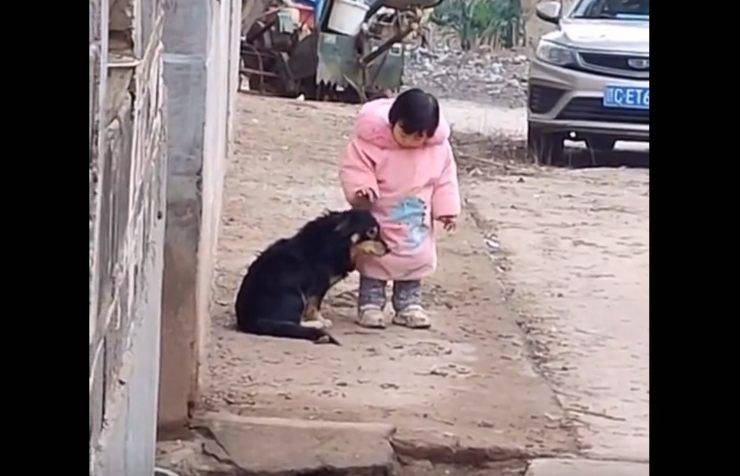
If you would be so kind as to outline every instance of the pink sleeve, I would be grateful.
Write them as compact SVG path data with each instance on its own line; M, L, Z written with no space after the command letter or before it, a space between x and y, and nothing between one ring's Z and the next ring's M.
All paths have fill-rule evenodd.
M356 192L362 189L368 189L372 191L376 200L379 195L378 187L374 168L374 164L361 149L358 139L353 138L349 144L346 152L341 161L339 177L346 198L351 205L354 200Z
M444 216L456 216L460 214L461 208L456 163L451 148L448 143L448 152L445 166L438 180L435 185L432 198L432 212L435 219Z

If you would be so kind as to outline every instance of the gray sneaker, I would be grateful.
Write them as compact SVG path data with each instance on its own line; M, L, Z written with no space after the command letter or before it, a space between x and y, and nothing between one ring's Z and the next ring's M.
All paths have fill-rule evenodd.
M395 314L392 321L394 324L416 329L420 329L429 328L431 325L431 320L425 311L422 306L414 304L415 305L410 305Z
M357 316L356 323L363 327L372 328L386 328L386 323L385 316L381 308L375 305L365 305L360 308Z

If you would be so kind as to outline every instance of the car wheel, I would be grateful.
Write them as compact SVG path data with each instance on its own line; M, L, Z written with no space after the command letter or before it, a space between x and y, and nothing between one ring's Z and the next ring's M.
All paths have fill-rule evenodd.
M613 150L616 142L616 139L605 137L594 137L592 138L586 139L589 148L598 151L608 152Z
M539 164L555 165L562 162L564 154L564 144L565 134L561 133L546 132L529 122L528 127L527 148L530 159Z

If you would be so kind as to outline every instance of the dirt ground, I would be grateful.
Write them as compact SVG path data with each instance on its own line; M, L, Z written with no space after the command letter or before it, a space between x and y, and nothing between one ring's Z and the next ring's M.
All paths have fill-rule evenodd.
M433 319L433 328L423 331L392 327L379 331L360 328L352 322L358 276L353 275L332 290L325 301L323 314L334 322L334 335L344 344L340 347L246 335L234 331L233 301L240 281L255 255L277 238L292 235L301 225L326 209L346 209L337 181L337 161L346 144L357 107L348 105L305 102L239 95L236 149L228 162L212 314L213 318L209 366L210 374L201 409L255 416L272 416L343 421L382 421L397 425L397 454L412 458L433 458L428 449L441 447L454 461L523 459L604 449L596 455L631 457L626 447L641 446L647 435L647 170L614 169L556 170L473 157L483 149L461 145L460 172L465 211L457 233L440 239L440 269L425 284L425 300ZM603 381L600 372L606 367L609 378ZM618 392L630 387L627 397Z
M645 168L530 168L476 177L465 180L468 211L476 218L488 241L496 277L510 297L510 304L520 316L535 366L551 385L570 420L576 427L582 454L592 457L648 462L649 340L649 171ZM621 151L609 157L614 161L633 163L646 158L643 152ZM571 151L580 163L590 164L586 151Z

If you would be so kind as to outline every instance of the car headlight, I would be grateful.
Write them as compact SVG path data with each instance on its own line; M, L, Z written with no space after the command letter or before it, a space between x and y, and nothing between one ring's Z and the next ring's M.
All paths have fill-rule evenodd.
M575 52L568 48L546 41L540 41L536 51L537 58L545 62L561 66L572 65L576 63Z

